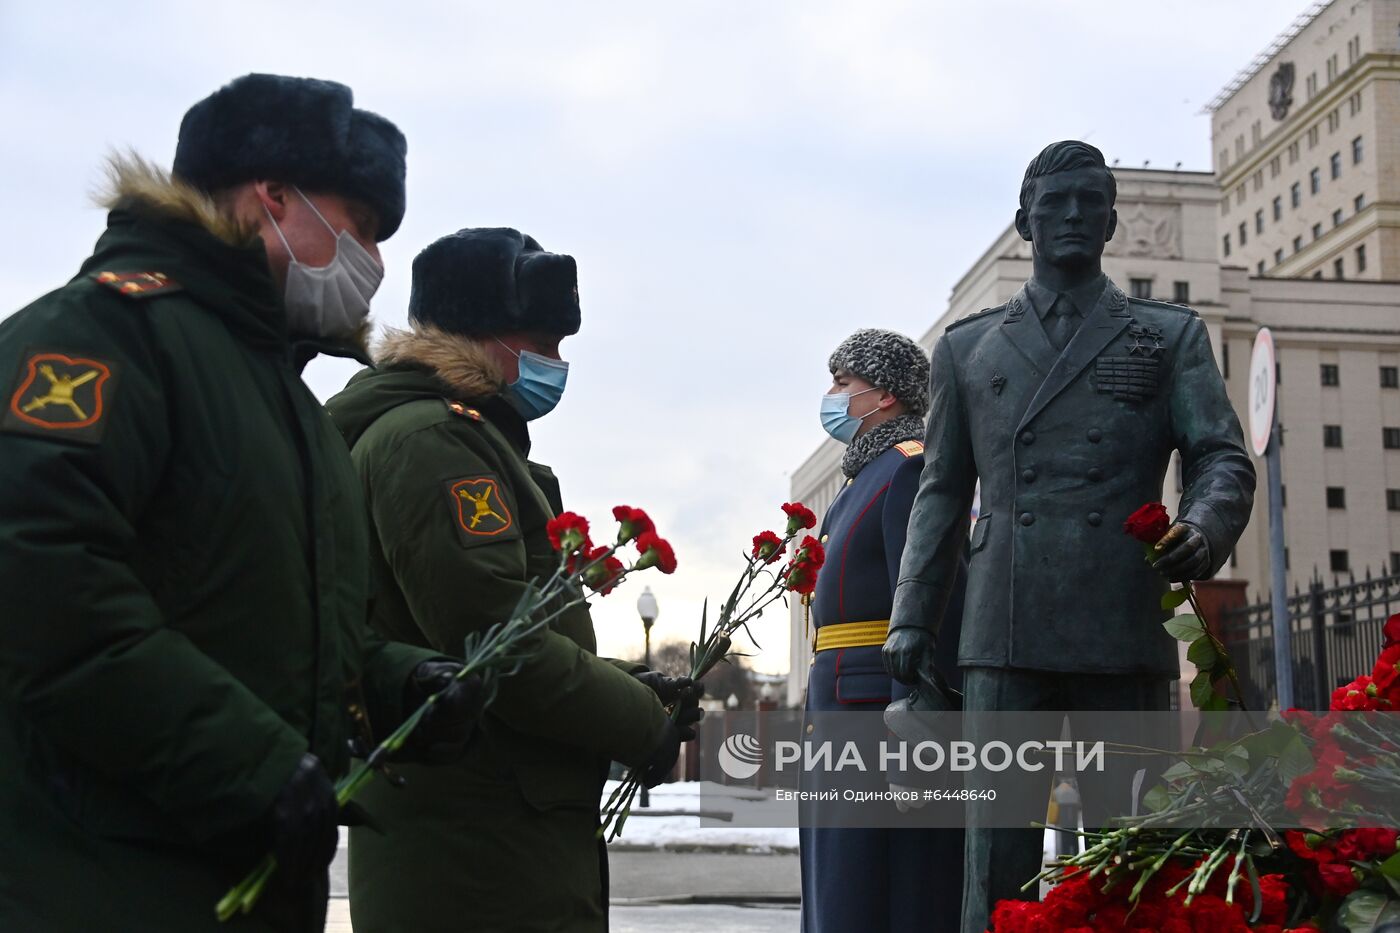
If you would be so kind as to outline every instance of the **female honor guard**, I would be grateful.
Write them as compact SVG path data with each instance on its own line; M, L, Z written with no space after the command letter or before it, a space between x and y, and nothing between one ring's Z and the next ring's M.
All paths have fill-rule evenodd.
M840 466L847 481L826 512L821 531L829 559L818 581L811 612L816 637L806 699L808 713L863 710L878 713L909 690L890 678L881 660L909 515L923 463L923 417L929 409L929 360L917 344L905 336L885 330L863 328L841 343L828 361L833 384L821 401L821 421L829 435L848 446ZM803 933L861 931L956 930L960 911L963 851L962 830L837 828L804 825L801 830ZM934 663L955 689L959 681L955 660L961 604L961 586L950 609Z

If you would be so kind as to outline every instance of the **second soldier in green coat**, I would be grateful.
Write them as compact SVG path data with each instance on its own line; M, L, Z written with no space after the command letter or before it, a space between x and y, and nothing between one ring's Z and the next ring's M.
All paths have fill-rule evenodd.
M378 595L374 624L391 638L459 655L466 635L507 619L529 580L549 577L557 563L544 526L562 507L558 482L550 468L531 461L528 422L551 411L563 391L568 365L559 359L559 342L581 326L574 259L543 251L532 238L504 229L466 229L429 245L415 260L408 332L391 334L379 353L378 368L362 372L327 405L351 447L371 512ZM597 657L590 613L582 606L559 617L520 672L503 680L468 759L437 771L404 767L407 788L373 787L364 800L386 831L352 830L350 873L352 918L358 931L606 930L606 853L598 837L600 795L610 761L646 766L652 784L669 771L699 712L686 685ZM688 709L679 726L666 717L657 694L671 700L684 691Z

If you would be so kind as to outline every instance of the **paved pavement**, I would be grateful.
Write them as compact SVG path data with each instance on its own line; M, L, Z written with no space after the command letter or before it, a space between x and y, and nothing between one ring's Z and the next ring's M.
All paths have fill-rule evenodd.
M791 933L798 929L797 897L800 887L798 860L795 854L760 855L734 852L675 852L663 850L623 850L610 853L612 884L611 928L616 933L638 933L663 929L670 933L712 933L716 930L738 933ZM332 899L326 933L351 933L345 875L344 849L332 867Z

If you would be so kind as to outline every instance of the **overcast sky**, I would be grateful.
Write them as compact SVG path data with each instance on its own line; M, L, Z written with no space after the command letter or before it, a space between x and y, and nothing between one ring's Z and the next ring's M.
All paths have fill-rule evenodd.
M388 273L373 306L380 324L403 325L413 256L435 238L465 226L514 226L578 260L584 329L562 347L573 368L561 407L535 426L535 457L560 473L567 505L602 524L615 503L646 507L675 546L682 568L670 579L650 572L594 609L603 654L640 654L635 600L645 581L661 601L656 640L694 638L702 598L726 596L751 535L779 523L791 473L823 438L816 415L829 351L856 327L883 326L918 336L942 313L952 285L1011 219L1024 166L1049 141L1084 138L1124 165L1209 169L1209 125L1201 107L1302 9L1302 0L987 2L704 2L551 4L449 3L126 2L115 5L0 0L0 110L5 116L0 176L9 231L0 259L0 318L68 279L104 225L91 200L106 150L128 146L168 166L183 111L226 81L252 70L330 78L352 85L358 105L393 119L409 138L408 212L400 232L383 246ZM775 610L759 624L763 670L787 669L787 614ZM340 388L354 367L317 362L307 378L322 399Z

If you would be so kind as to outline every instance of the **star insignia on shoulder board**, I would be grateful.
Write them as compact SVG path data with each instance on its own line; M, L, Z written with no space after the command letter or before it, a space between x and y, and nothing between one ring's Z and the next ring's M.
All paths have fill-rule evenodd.
M1006 383L1006 378L999 372L994 372L990 382L992 390L995 394L999 395Z
M1157 358L1165 348L1160 328L1141 324L1135 321L1129 325L1128 332L1129 342L1128 351L1131 356L1140 356L1148 358Z

